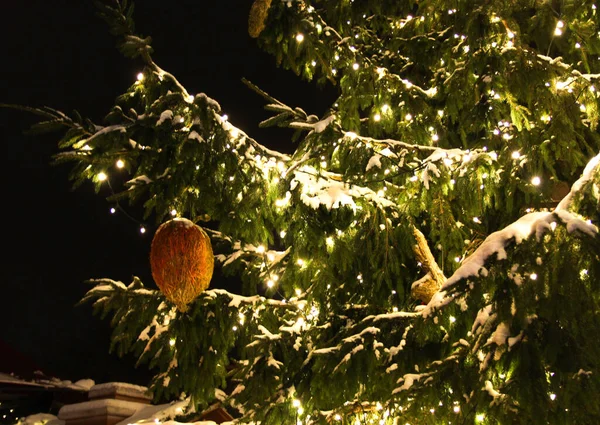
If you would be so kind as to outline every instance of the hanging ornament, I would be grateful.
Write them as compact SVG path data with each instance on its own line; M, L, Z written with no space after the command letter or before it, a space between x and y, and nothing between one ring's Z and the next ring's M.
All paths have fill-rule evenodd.
M265 23L272 0L255 0L251 7L248 22L248 29L249 35L253 38L257 38L264 29L265 27Z
M162 224L155 233L151 246L150 259L152 276L155 282L167 299L174 303L180 312L186 312L188 304L202 292L208 288L214 270L214 259L210 239L204 230L186 218L175 218Z

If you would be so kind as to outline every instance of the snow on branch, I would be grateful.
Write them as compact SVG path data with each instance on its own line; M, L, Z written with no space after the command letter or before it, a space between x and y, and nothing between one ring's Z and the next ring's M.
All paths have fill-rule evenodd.
M597 236L598 228L594 225L585 221L562 209L554 212L535 212L527 214L503 229L489 235L473 254L466 258L462 264L433 297L426 307L421 311L424 317L431 315L436 310L451 302L455 297L448 296L448 290L458 282L468 278L481 275L486 261L495 255L498 260L507 259L506 247L512 242L519 244L534 234L538 240L548 231L552 229L558 218L564 223L569 233L576 231L592 236Z
M600 168L600 153L590 160L586 166L583 172L581 177L573 184L571 189L569 193L561 200L555 209L555 212L565 211L569 210L573 201L574 196L581 190L583 186L591 180L594 174L598 172Z

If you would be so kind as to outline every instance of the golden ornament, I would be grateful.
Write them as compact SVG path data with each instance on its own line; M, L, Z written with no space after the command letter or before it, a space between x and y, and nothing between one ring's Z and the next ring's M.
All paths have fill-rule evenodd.
M264 29L265 27L265 23L272 0L255 0L251 7L248 22L248 29L249 35L253 38L257 38Z
M175 218L164 223L156 230L151 246L150 259L152 276L155 282L167 299L174 303L180 312L186 312L188 304L202 292L208 288L214 270L214 259L210 239L204 230L186 218Z

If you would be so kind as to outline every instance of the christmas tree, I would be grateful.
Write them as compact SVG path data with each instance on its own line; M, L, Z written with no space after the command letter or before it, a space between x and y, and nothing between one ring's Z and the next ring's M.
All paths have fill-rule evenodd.
M249 12L249 33L278 63L300 77L337 88L338 97L325 116L318 117L283 102L247 82L263 99L272 116L260 124L295 129L291 154L271 150L231 123L216 101L203 94L194 95L152 59L151 39L135 33L131 5L116 0L98 5L125 55L143 60L146 67L126 93L119 96L102 124L47 108L23 108L43 116L34 131L66 129L56 161L72 163L74 185L92 180L99 190L116 167L126 170L130 179L108 199L116 205L143 205L145 217L179 230L200 231L197 245L184 238L168 246L179 263L162 251L151 259L156 284L98 279L85 297L115 326L112 348L121 354L132 352L157 372L151 384L156 400L186 398L179 422L217 404L227 408L241 422L268 424L429 424L452 423L515 424L600 424L600 348L592 336L600 333L600 246L597 226L600 219L600 151L598 83L600 79L600 21L593 1L440 1L255 0ZM243 282L239 295L219 288L218 280L205 290L203 284L213 267L198 269L188 257L205 258L207 248L214 252L214 268Z

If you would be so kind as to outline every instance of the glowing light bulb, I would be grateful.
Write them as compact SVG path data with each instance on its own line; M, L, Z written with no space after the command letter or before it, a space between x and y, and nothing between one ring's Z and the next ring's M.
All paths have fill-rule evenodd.
M140 227L140 233L143 234L147 231L146 230L145 227L141 226L143 227Z
M513 151L511 155L512 158L515 159L519 159L521 155L520 156L520 152L516 151Z
M530 279L533 280L537 280L538 275L535 273L531 273L530 275Z
M531 184L535 186L537 186L541 184L541 178L537 176L536 176L531 179Z
M97 176L98 181L105 181L107 179L107 175L103 172L100 172Z
M434 141L434 142L439 140L439 138L438 134L433 134L432 137L432 141Z
M411 117L413 116L409 113L405 115L405 120L410 121L411 121L413 117Z
M379 122L381 119L381 115L378 113L376 113L373 118L375 120L373 121Z
M282 230L281 232L280 230L280 237L283 238L286 236L286 231Z
M176 216L177 215L177 211L174 209L173 208L170 212L170 213L172 216Z
M477 414L476 417L476 421L479 422L483 422L485 418L485 415L483 414Z
M453 407L453 411L456 413L459 413L460 411L460 406L456 405Z
M234 325L232 328L233 331L237 331L238 327Z
M302 265L303 267L305 263L304 260L300 259L298 259L297 262L298 265L302 267Z
M275 284L275 282L274 281L270 279L270 280L267 281L267 285L269 288L273 288Z
M116 210L113 206L111 209L110 207L110 213L113 214L117 211Z
M137 74L137 79L138 81L142 81L144 78L144 74L140 72L140 73Z
M352 66L352 67L354 70L358 70L359 69L359 65L358 63L354 63Z
M298 33L296 36L296 41L300 43L303 42L304 39L304 35L302 33Z
M119 168L123 168L125 165L124 161L120 159L116 162L116 166Z
M556 398L556 394L550 394L550 398L553 402Z
M265 247L262 245L261 245L257 247L256 252L260 254L264 253L265 251Z
M172 346L174 346L176 342L175 338L171 338L169 341L169 345Z
M296 408L300 407L301 405L300 401L296 399L295 398L292 402L292 405Z

